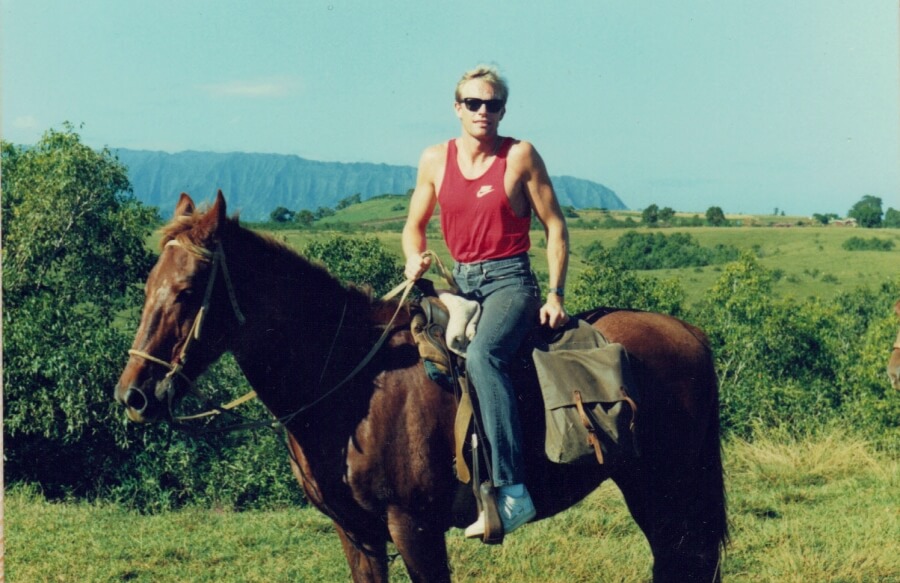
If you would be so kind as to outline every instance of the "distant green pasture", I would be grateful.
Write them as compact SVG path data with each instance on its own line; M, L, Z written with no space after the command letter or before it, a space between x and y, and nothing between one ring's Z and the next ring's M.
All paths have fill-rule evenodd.
M861 229L811 226L786 228L772 227L711 227L647 229L639 228L639 232L658 232L668 235L677 232L689 233L702 246L729 245L756 253L762 265L776 272L778 279L774 286L775 293L783 297L791 296L797 298L818 297L826 300L863 285L877 286L900 269L900 229L865 230ZM720 276L723 265L705 267L643 271L639 274L665 279L676 278L686 290L689 304L698 301ZM599 241L609 249L629 229L603 229L593 230L573 229L570 233L571 258L569 280L573 281L587 266L581 258L582 251L592 242ZM843 242L853 236L868 238L875 237L893 240L898 244L894 251L847 251L842 248ZM314 237L334 236L342 233L293 230L280 231L276 234L294 248L300 249ZM542 233L533 231L532 257L534 269L539 274L546 274L547 266ZM356 235L375 236L401 257L400 233L367 230ZM447 263L452 261L437 231L429 230L429 243Z
M897 272L900 255L900 229L872 229L829 227L813 224L805 217L728 215L731 222L758 226L649 228L637 226L638 232L670 235L677 232L689 233L702 246L728 245L755 252L764 266L774 271L777 278L773 292L783 297L830 299L841 293L863 285L876 286ZM317 222L319 229L279 229L271 234L299 251L312 239L333 236L375 236L401 259L400 234L396 228L404 219L408 210L409 197L405 195L384 195L343 209ZM604 211L589 209L577 211L579 218L571 220L570 238L571 258L568 281L573 281L587 266L581 258L582 250L596 240L608 248L612 248L620 237L631 229L624 228L604 229L573 228L580 222L601 221L607 216L623 221L629 218L639 224L642 214L637 211ZM688 304L700 299L719 277L723 266L715 265L705 267L643 271L638 273L663 279L676 278L686 291ZM842 248L843 242L852 237L889 239L897 243L893 251L848 251ZM539 277L546 278L547 268L543 233L534 230L532 253L533 266ZM429 226L429 244L449 266L453 262L440 236L438 209ZM350 232L342 230L328 231L328 225L353 225ZM677 217L688 218L704 213L677 213ZM158 233L147 243L156 248ZM794 225L790 227L760 226L773 224ZM251 225L264 230L264 225ZM802 221L807 226L795 226Z

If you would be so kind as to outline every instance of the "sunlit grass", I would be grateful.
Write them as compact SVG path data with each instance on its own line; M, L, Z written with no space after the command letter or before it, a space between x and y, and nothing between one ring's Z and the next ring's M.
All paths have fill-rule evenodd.
M311 508L239 513L194 509L146 517L107 503L49 503L33 490L18 487L6 495L7 571L10 581L191 581L347 581L350 576L337 539L327 518ZM724 447L733 540L724 561L725 581L816 581L879 582L900 581L898 497L900 490L900 462L837 429L800 439L770 429L750 441L732 440ZM608 482L577 507L548 520L526 526L497 548L465 540L457 529L447 536L456 581L552 583L558 581L647 581L650 576L650 548L632 520L616 487ZM408 581L400 559L389 567L393 580Z

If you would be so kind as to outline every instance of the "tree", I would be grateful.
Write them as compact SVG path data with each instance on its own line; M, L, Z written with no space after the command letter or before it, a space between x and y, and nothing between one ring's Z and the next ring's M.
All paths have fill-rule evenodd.
M642 222L649 226L654 226L657 224L659 217L659 207L655 204L651 204L643 210L642 215Z
M706 214L706 220L709 225L716 226L724 226L727 222L723 210L717 206L712 206L707 209Z
M567 205L562 207L563 214L567 218L579 218L579 214L573 205ZM398 210L403 210L402 208Z
M270 213L270 218L272 222L283 223L293 222L295 218L296 213L282 206L279 206Z
M314 219L317 220L330 216L334 216L335 212L334 210L328 207L321 207L320 205L314 213Z
M848 212L848 217L856 219L859 226L867 228L876 228L881 226L882 222L882 199L871 195L864 195Z
M824 214L814 213L812 216L814 220L824 225L828 225L832 219L836 219L840 217L833 213L828 213Z
M145 247L145 238L158 219L157 210L144 206L133 197L125 168L106 149L96 152L83 144L71 124L66 124L61 131L50 130L31 148L21 149L3 143L3 278L4 300L7 305L15 305L26 297L48 292L62 305L74 306L89 298L96 305L107 307L120 300L134 282L142 278L152 264L152 256Z
M883 222L881 226L888 228L900 228L900 210L889 207L885 213Z
M670 207L664 207L659 210L658 220L662 223L669 223L673 219L675 215L675 211Z
M315 222L316 218L314 214L310 210L304 209L296 213L294 217L294 221L301 226L305 227L309 227Z
M116 441L122 434L121 420L113 418L110 393L128 346L128 339L114 323L125 307L136 303L136 283L144 278L154 259L144 243L158 219L156 210L142 205L133 198L125 169L106 149L97 152L82 144L71 123L59 131L49 130L35 146L22 149L2 143L4 191L3 272L4 385L7 474L8 480L37 479L48 493L64 484L84 492L115 463Z
M336 208L337 210L341 210L350 206L361 203L361 195L362 194L359 193L346 197L342 199L337 203Z

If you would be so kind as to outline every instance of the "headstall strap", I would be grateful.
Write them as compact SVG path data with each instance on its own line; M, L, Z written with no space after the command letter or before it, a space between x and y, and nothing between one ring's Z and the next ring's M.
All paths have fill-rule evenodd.
M189 348L194 340L199 340L204 318L207 314L220 264L229 298L236 318L241 326L247 321L239 307L225 259L225 254L221 242L217 240L215 252L189 241L184 235L166 242L165 247L180 247L193 254L203 261L212 261L210 274L202 303L192 324L191 329L174 363L163 360L143 351L130 349L127 354L140 357L169 369L164 380L169 381L177 375L187 382L189 390L196 393L193 380L183 373L183 367L187 361ZM175 418L179 421L213 415L232 408L255 397L256 393L252 391L230 403L201 414ZM167 391L171 407L172 392ZM162 396L157 394L157 399ZM198 393L201 398L205 398Z
M217 240L215 252L189 241L184 235L166 242L165 247L181 247L205 261L213 261L210 277L201 307L195 319L188 337L175 364L170 363L142 351L132 349L127 352L131 355L138 356L170 369L166 379L178 375L187 381L190 390L194 392L193 381L181 371L187 358L187 350L193 340L199 340L202 321L207 312L217 271L220 264L222 269L228 294L236 318L241 326L246 320L238 305L221 242ZM346 377L310 403L289 414L270 422L245 424L247 427L284 425L298 415L318 404L350 381L366 366L380 349L390 334L392 325L407 299L415 283L414 279L408 279L397 286L382 298L386 301L402 293L395 311L380 337L370 351ZM256 397L255 391L251 391L229 403L195 415L176 417L176 421L190 420L219 414ZM452 275L434 251L428 250L423 254L432 257L437 269L451 287L456 288ZM173 396L170 392L169 396L170 402Z

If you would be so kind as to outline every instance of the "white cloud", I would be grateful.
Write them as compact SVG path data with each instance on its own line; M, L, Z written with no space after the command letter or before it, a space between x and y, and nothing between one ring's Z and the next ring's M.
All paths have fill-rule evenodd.
M11 126L17 129L26 130L30 130L39 128L39 123L36 117L29 115L24 116L19 116L15 117L12 121Z
M278 78L263 80L236 80L219 83L198 85L199 89L215 97L234 97L267 98L282 97L288 95L294 88L296 83L289 79Z

